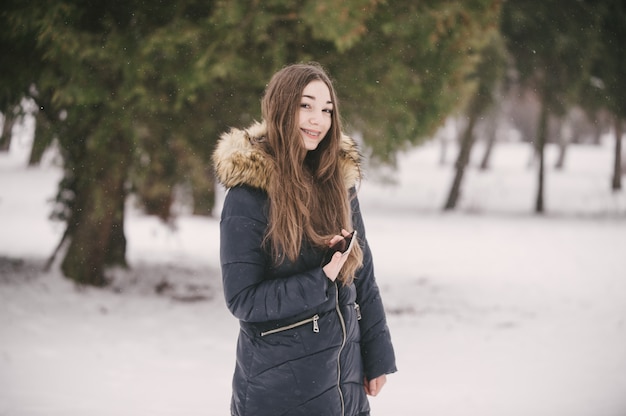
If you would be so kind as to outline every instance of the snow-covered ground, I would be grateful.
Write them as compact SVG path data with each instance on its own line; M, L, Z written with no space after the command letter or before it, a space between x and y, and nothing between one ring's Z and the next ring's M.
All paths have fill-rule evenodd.
M383 184L372 172L360 191L369 240L374 252L378 276L397 353L399 372L390 376L381 395L371 400L374 415L484 416L626 416L626 196L609 192L611 149L608 139L605 145L571 147L565 171L547 170L547 216L533 216L536 170L528 168L529 148L521 143L503 143L496 147L491 171L482 173L470 168L459 213L441 214L440 209L453 174L450 164L439 166L439 146L431 143L401 156L396 185ZM112 289L78 288L54 272L42 273L41 268L59 239L64 227L47 219L60 172L50 161L40 168L23 167L27 144L16 141L10 154L0 154L0 416L84 416L227 415L238 323L227 311L222 298L218 258L218 220L185 216L179 217L174 230L131 209L127 223L128 255L133 270L118 274ZM554 161L555 149L549 148L548 159Z

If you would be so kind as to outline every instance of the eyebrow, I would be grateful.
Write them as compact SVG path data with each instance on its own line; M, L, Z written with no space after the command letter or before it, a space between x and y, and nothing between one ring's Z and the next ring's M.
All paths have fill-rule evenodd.
M315 100L315 97L310 95L303 95L303 97L304 97ZM325 102L328 104L333 104L333 102L329 100L330 101Z

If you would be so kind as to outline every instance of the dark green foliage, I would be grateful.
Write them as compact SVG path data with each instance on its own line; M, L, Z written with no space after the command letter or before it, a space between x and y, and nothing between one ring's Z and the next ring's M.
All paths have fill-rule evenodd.
M581 1L567 2L567 8L562 1L550 0L538 2L531 2L524 0L508 0L503 4L502 23L502 32L506 40L507 47L513 58L519 81L525 87L536 91L542 106L537 135L534 141L539 157L538 190L535 207L537 213L544 213L544 180L545 172L544 149L546 141L548 114L562 116L569 107L581 101L581 92L590 79L591 64L598 45L599 24L601 15L595 7L596 1Z
M340 96L344 98L347 117L353 127L363 132L366 143L372 148L374 156L386 161L392 161L397 150L411 143L418 143L431 134L451 112L462 108L473 87L468 80L478 60L479 52L488 40L491 32L497 30L501 2L488 0L467 2L451 1L395 2L384 7L368 22L368 34L351 50L348 57L358 64L352 65L342 56L330 57L332 72L339 81Z
M626 65L626 24L626 0L603 0L603 4L605 12L602 17L600 29L601 37L601 48L594 60L594 67L592 73L602 81L602 87L606 101L606 105L617 118L622 120L626 119L626 80L624 69Z
M626 46L624 42L626 38L626 0L607 0L607 10L602 21L603 54L596 64L600 76L604 83L605 95L608 107L615 117L615 146L613 170L611 181L611 187L614 192L622 189L622 182L621 178L623 170L622 149L622 135L624 131L624 123L626 119L626 78L623 73L626 66Z
M40 107L36 140L39 150L56 139L64 159L65 175L59 187L56 217L67 221L67 253L61 265L65 274L80 283L104 285L106 265L125 265L124 200L131 191L147 212L169 221L175 191L181 187L194 196L196 213L210 214L213 204L213 179L209 157L219 134L232 126L243 126L260 117L259 101L267 81L276 70L289 63L316 60L328 67L343 100L344 117L352 128L361 131L376 156L383 160L393 160L393 154L407 143L419 141L439 125L449 112L461 106L472 89L469 77L489 33L497 27L499 0L396 2L383 3L379 0L306 0L236 0L228 1L180 0L175 2L58 0L22 1L8 0L0 13L0 23L5 29L0 36L3 60L13 65L2 65L0 108L7 108L25 96L32 96Z
M475 82L476 86L465 110L468 120L467 125L459 140L459 151L455 165L456 172L446 201L444 205L444 210L451 210L455 208L461 193L461 187L466 166L468 165L475 140L474 129L480 117L485 114L497 99L496 95L506 68L506 52L503 44L503 40L498 32L494 32L486 46L481 50L479 62L469 78Z

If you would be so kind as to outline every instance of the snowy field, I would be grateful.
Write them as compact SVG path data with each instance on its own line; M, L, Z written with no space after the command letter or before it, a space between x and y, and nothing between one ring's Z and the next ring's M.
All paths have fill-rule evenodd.
M399 372L390 376L381 395L371 400L373 415L474 416L626 416L626 196L610 192L611 144L570 148L565 171L552 170L556 149L548 148L546 216L533 216L536 170L528 167L529 147L518 143L502 143L495 149L491 171L481 173L470 167L459 212L444 214L439 211L453 174L450 164L440 166L438 144L429 144L401 156L396 184L384 184L373 171L361 188L360 197L398 359ZM198 416L227 415L238 323L226 310L222 297L218 258L218 220L181 216L172 230L130 208L126 231L131 271L117 273L112 289L78 288L54 272L43 274L41 268L61 236L63 225L47 221L60 172L50 160L40 168L25 168L26 143L17 141L10 154L0 154L0 416Z

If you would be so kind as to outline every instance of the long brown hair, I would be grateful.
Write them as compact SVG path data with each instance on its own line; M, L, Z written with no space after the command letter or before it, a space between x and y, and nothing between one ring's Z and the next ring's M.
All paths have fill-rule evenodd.
M296 260L305 241L319 248L326 248L331 237L340 233L341 228L352 230L349 194L339 163L341 136L341 125L338 102L331 80L318 63L290 65L275 73L268 84L262 102L262 115L267 125L267 136L262 144L274 166L276 174L271 179L268 190L270 204L268 229L266 239L270 244L275 261L279 262L281 252L292 261ZM333 105L331 128L315 150L306 151L299 128L298 113L304 88L311 82L318 80L324 82L329 90ZM362 263L363 255L361 248L356 244L338 277L344 284L350 284Z

